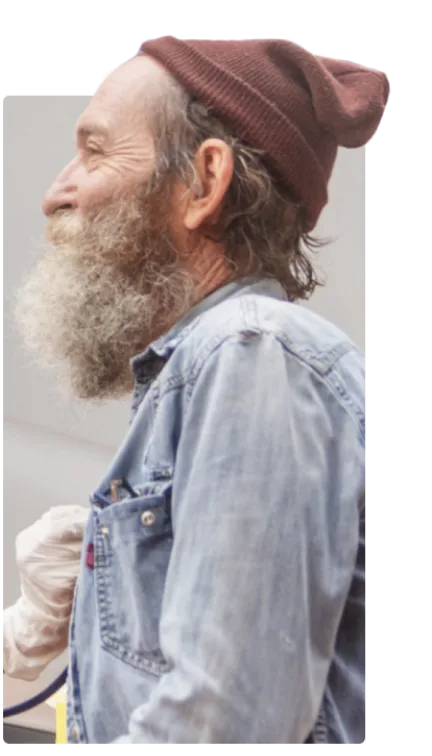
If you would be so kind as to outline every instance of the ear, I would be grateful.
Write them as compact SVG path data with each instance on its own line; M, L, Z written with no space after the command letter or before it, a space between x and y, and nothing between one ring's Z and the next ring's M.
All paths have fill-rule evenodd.
M234 160L232 150L222 139L211 138L207 140L200 146L195 155L194 164L200 184L200 190L191 190L188 195L188 201L183 221L186 228L191 231L203 226L216 215L222 203L231 182L234 169Z

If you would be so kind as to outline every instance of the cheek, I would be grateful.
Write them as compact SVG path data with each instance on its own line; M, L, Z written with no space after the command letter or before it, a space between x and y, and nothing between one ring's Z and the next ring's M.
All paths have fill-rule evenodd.
M137 161L128 163L125 159L106 158L101 162L89 168L81 178L77 194L77 202L79 209L85 212L100 204L108 204L114 199L116 194L133 192L135 188L146 183L149 177L149 170L147 166L142 167Z
M84 213L87 211L100 204L104 204L110 200L119 187L119 183L116 179L115 175L102 169L96 169L89 172L83 177L77 192L77 204L79 209Z

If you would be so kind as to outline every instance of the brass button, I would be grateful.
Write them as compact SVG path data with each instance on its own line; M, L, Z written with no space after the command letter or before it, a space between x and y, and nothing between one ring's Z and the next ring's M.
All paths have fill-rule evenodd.
M109 534L109 527L105 525L101 527L101 532L104 537L107 537Z
M142 513L141 518L141 524L146 527L150 527L151 526L155 523L156 519L154 512L150 510L147 510Z

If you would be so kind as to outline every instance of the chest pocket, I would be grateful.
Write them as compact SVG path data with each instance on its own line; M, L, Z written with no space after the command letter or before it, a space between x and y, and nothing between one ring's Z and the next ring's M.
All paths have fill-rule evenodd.
M94 561L96 595L101 642L104 649L131 666L159 675L168 669L159 646L159 624L164 587L172 546L172 530L170 513L171 479L157 483L150 483L143 488L140 496L115 503L95 514Z

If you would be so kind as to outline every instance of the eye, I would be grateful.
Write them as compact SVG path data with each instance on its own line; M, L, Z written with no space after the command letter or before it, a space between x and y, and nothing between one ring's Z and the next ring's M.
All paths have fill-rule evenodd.
M87 146L85 150L88 155L91 156L97 155L100 154L100 150L99 149L95 147Z

